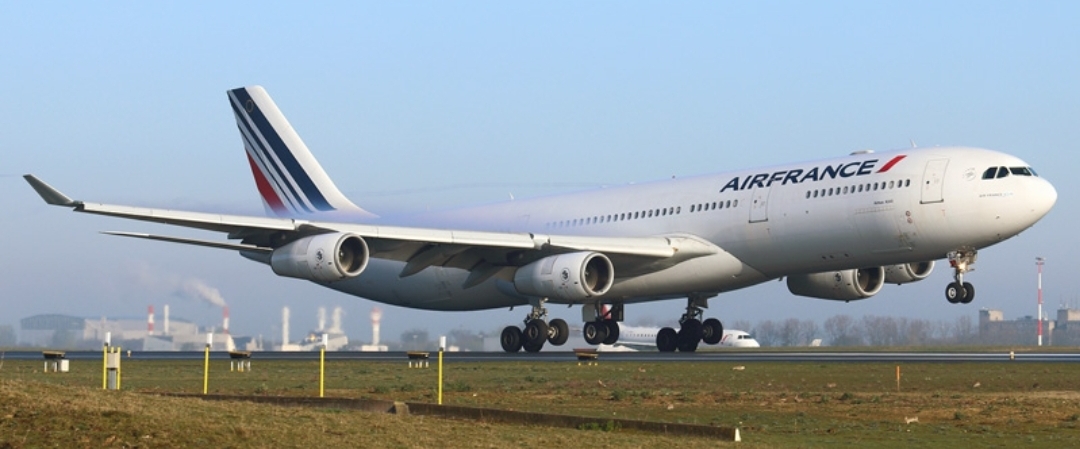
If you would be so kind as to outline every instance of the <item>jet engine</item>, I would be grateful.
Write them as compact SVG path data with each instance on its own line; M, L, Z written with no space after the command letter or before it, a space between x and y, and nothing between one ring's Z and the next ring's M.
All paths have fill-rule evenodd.
M513 278L514 286L518 292L526 295L574 301L579 301L606 293L613 284L614 270L612 262L602 254L594 252L578 252L551 256L544 258L525 266L518 268Z
M879 292L883 288L885 277L885 270L881 267L865 268L788 276L787 281L789 291L796 295L823 299L848 301L868 298Z
M901 284L918 281L927 278L934 268L934 261L926 261L926 262L892 265L884 267L886 283L895 284Z
M270 258L270 264L274 272L279 275L320 282L333 282L358 276L366 267L369 259L369 249L365 241L358 235L347 233L328 233L302 238L274 250Z

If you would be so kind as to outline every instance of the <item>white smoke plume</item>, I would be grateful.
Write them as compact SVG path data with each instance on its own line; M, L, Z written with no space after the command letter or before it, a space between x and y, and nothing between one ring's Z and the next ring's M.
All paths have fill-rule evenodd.
M203 280L196 278L186 278L173 274L164 274L158 269L147 264L139 264L132 269L132 274L136 279L137 283L149 291L164 294L170 293L178 297L203 301L214 306L223 307L227 305L220 291L216 288L209 285Z
M219 290L206 284L202 280L191 278L182 282L177 292L180 296L207 301L214 306L223 307L227 305Z

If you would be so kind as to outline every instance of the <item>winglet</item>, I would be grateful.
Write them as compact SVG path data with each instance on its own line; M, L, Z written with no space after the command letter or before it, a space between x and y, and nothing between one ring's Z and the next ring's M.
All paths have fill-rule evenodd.
M42 198L47 204L61 206L68 206L73 207L78 205L78 203L38 178L31 174L27 174L23 177Z

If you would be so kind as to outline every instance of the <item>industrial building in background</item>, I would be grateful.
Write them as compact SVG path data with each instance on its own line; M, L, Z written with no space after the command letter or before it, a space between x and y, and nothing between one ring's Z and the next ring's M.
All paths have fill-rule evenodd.
M342 320L344 312L341 307L335 307L332 313L330 327L326 326L326 307L317 308L317 329L310 331L298 342L291 342L289 333L291 312L287 306L282 309L282 343L274 348L279 351L316 351L322 347L324 334L326 338L326 351L339 351L349 348L349 339L342 329Z
M233 337L228 330L228 308L223 308L223 318L220 325L201 327L189 321L169 317L169 305L164 305L161 330L155 328L154 307L149 305L146 318L86 318L57 314L36 315L20 320L20 345L27 346L79 349L98 349L108 333L112 333L113 345L137 351L174 351L199 350L205 347L207 333L213 333L212 350L262 350L259 340L249 337Z
M1001 310L989 309L980 309L979 322L979 343L988 345L1055 346L1075 346L1080 345L1080 310L1063 306L1058 309L1056 320L1040 319L1030 316L1023 317L1013 320L1004 320L1004 314Z

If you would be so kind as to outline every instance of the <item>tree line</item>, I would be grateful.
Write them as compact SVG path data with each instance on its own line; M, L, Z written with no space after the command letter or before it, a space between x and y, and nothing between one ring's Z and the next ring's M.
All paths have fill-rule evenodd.
M868 315L858 318L843 314L827 318L820 327L816 321L793 318L782 320L763 320L752 326L747 320L734 321L730 328L749 331L762 346L773 347L796 346L807 346L817 339L822 339L821 344L829 346L919 346L981 344L978 326L969 316L962 316L952 321L942 320L937 321L887 316Z

